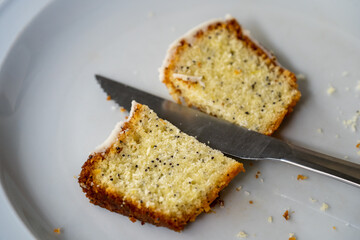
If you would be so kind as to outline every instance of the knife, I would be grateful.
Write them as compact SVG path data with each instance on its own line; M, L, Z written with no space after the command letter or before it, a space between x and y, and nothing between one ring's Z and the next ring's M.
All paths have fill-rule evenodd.
M230 157L237 159L254 160L277 160L298 166L336 179L360 188L360 165L316 152L282 141L278 139L255 132L218 118L209 115L192 108L187 107L145 92L99 75L95 75L98 82L104 91L118 104L128 110L130 110L131 101L135 100L140 103L147 105L156 112L158 116L169 121L182 131L197 138L201 142L205 143L211 147L219 150Z

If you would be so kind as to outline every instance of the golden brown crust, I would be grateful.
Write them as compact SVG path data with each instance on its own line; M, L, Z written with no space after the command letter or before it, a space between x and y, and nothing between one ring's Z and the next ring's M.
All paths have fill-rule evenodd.
M133 223L135 218L143 222L151 223L157 226L163 226L172 229L176 231L181 231L184 227L186 223L182 220L173 219L169 219L164 215L156 212L144 206L140 208L133 202L127 200L122 196L117 193L108 190L103 187L95 182L94 183L93 175L92 171L94 162L103 160L102 154L97 154L92 158L90 154L90 157L88 161L83 165L81 173L79 179L79 183L86 194L86 197L90 199L90 202L101 207L105 208L109 210L129 217L129 218Z
M145 206L144 203L140 208L138 203L133 202L110 189L107 189L100 184L96 182L94 171L98 162L105 160L108 154L113 151L119 152L119 149L114 148L113 143L104 153L95 153L89 156L87 161L83 165L78 181L83 191L90 200L91 203L115 212L128 216L131 221L139 220L142 222L147 222L159 226L166 227L175 231L179 231L183 230L186 224L191 221L194 221L197 216L204 211L206 212L210 210L210 204L217 198L220 191L241 171L245 171L241 163L236 163L220 181L219 185L215 187L213 191L209 193L207 199L202 203L202 207L189 214L182 216L182 218L176 217L169 217L151 208ZM131 134L131 127L134 122L139 120L139 111L143 107L141 104L137 104L133 116L125 122L117 139L124 142L127 134Z
M271 69L278 67L280 73L288 77L285 78L294 89L298 89L297 80L295 74L286 69L282 67L276 62L276 58L271 56L270 54L267 54L265 50L253 41L246 35L243 33L242 28L238 22L234 19L231 19L224 22L216 22L209 25L206 30L209 31L220 28L227 29L231 31L236 33L238 39L243 41L249 48L253 50L255 54L261 58L267 65ZM178 60L181 52L185 51L186 48L191 47L191 44L184 39L179 41L179 44L170 58L168 64L164 69L164 77L162 81L168 88L170 94L177 103L181 104L181 90L177 89L174 84L170 79L170 75L175 66L175 64ZM297 93L293 98L287 110L283 112L267 131L262 134L270 135L278 128L286 114L292 112L293 108L299 100L301 96L301 94L298 90ZM194 38L201 38L204 34L203 30L200 30L194 34ZM190 88L194 83L187 81L183 82ZM188 99L184 98L185 103L189 106L192 106ZM199 110L203 111L205 110L198 106Z

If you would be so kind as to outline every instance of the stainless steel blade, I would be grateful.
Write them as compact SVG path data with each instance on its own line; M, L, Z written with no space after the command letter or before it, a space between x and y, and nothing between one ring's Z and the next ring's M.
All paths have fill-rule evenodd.
M252 160L278 160L293 164L316 172L324 174L354 185L360 187L360 165L345 161L295 146L272 137L261 134L236 125L201 112L195 109L184 106L131 87L104 77L96 75L97 80L105 92L116 102L121 106L129 110L131 101L135 100L140 103L147 105L157 113L159 117L167 120L189 135L196 136L198 140L218 150L231 157Z

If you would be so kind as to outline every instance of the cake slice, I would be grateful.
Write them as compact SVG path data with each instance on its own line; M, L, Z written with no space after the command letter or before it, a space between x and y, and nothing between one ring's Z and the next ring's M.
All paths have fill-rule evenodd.
M291 112L301 95L297 87L295 75L277 64L276 59L269 54L254 41L246 33L234 18L229 17L225 20L215 20L205 23L191 31L171 45L160 71L160 79L167 87L173 98L180 104L182 99L187 105L196 107L204 112L267 135L271 135L278 127L287 113Z
M80 185L92 204L98 205L112 211L128 216L133 221L137 219L143 222L148 222L158 226L164 226L176 231L181 231L189 221L193 221L201 212L210 210L210 204L217 198L219 193L240 171L244 171L243 165L223 155L220 151L212 149L194 138L182 132L168 121L158 118L156 114L145 105L133 102L130 115L126 122L118 124L109 137L88 159L83 166L78 180Z

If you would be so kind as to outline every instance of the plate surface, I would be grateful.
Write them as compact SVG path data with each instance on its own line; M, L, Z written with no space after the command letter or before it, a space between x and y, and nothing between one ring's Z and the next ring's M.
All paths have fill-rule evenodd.
M180 234L148 224L133 223L127 218L88 203L77 182L76 178L89 153L107 137L117 121L122 120L126 117L113 102L108 101L94 79L94 73L102 74L168 99L169 95L165 87L158 79L157 69L161 64L169 44L188 30L201 22L231 14L246 28L250 30L253 37L275 53L280 63L296 73L305 75L305 79L297 80L303 96L291 115L287 117L276 136L311 149L359 163L360 159L356 145L360 139L360 132L344 126L343 121L351 120L360 106L360 53L359 4L344 5L304 2L295 5L276 1L270 4L265 1L230 1L220 4L214 1L149 2L91 1L54 1L32 20L13 44L1 66L0 75L0 137L1 183L8 200L26 226L37 239L197 239L235 239L238 232L245 231L250 239L288 239L288 233L294 233L300 239L356 239L360 234L360 189L342 183L290 165L272 162L245 163L247 172L236 177L221 195L225 202L225 208L215 207L213 214L202 214ZM292 214L290 221L285 221L282 215L288 208ZM302 181L295 180L298 174L305 174L309 179ZM329 205L327 212L319 210L323 202ZM331 95L326 94L330 85L337 90ZM56 228L61 228L62 232L59 236L52 232ZM258 171L262 172L259 178L254 178ZM273 217L273 223L268 222L269 215ZM241 185L241 191L235 191Z

